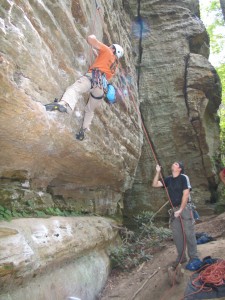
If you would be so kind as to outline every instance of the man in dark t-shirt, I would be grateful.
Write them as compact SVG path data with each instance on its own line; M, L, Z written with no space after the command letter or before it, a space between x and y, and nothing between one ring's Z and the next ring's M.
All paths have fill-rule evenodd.
M174 207L177 207L181 205L181 201L183 196L183 192L184 190L188 190L189 191L187 180L185 175L181 174L178 175L180 176L174 177L172 175L167 177L166 177L164 181L169 193L170 198Z
M192 210L187 204L189 199L190 193L190 184L188 183L187 176L183 174L182 175L184 166L182 162L174 162L171 167L172 175L165 178L163 183L159 178L160 176L161 168L158 164L156 167L156 173L152 185L154 187L166 187L168 191L169 196L172 208L172 213L170 219L170 224L173 234L173 238L177 251L177 256L176 261L172 264L176 267L179 263L183 263L187 261L186 252L186 247L190 261L191 262L194 259L198 258L197 250L197 246L194 227L194 220Z

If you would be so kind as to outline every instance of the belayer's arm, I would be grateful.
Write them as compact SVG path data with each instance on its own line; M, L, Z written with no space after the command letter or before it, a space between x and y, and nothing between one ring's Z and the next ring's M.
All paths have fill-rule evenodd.
M156 173L152 183L152 187L162 187L163 185L161 181L159 181L160 171L161 173L161 168L158 164L156 167Z

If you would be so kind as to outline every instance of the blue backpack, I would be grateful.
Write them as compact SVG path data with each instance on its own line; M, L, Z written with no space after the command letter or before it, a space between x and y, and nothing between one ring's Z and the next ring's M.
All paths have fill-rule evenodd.
M106 98L109 103L112 104L116 102L116 91L113 85L109 84L107 86L107 91Z
M202 244L207 243L214 240L213 238L206 233L204 232L200 232L202 233L196 233L196 236L197 244Z

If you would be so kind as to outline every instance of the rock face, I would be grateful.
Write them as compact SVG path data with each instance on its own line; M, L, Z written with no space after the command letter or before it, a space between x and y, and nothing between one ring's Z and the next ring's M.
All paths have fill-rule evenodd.
M100 10L96 8L95 1L24 1L13 2L4 0L2 5L1 22L1 38L2 42L1 59L1 142L0 175L3 180L3 190L7 195L1 203L6 207L19 205L23 208L27 192L22 188L25 183L32 201L37 204L40 199L40 190L46 199L46 191L53 195L54 201L58 201L64 207L104 214L116 214L122 204L122 196L126 189L131 187L139 158L141 153L142 135L140 128L140 118L131 102L130 97L138 104L136 77L135 72L128 29L128 18L123 10L122 1L116 3L105 1L100 2ZM79 131L82 121L83 114L88 95L80 98L73 114L69 115L56 112L46 112L44 105L53 101L55 97L60 98L67 87L86 72L94 56L86 41L88 34L94 34L107 44L118 43L125 48L125 56L121 62L119 74L115 80L115 84L120 92L121 96L116 106L110 106L103 102L102 107L96 114L88 138L81 143L75 139L75 133ZM17 185L16 192L10 188L12 182ZM39 207L43 207L45 201L41 201ZM125 85L129 79L129 86Z
M121 214L124 192L127 206L151 207L156 199L150 186L154 171L154 156L148 154L150 144L145 142L141 153L143 135L140 122L139 103L144 123L157 158L167 174L173 160L179 159L184 161L194 189L196 201L203 204L210 199L212 191L216 189L216 170L214 164L219 155L219 130L216 111L220 102L220 88L218 78L213 68L208 62L208 37L199 16L198 1L165 2L153 1L142 1L139 6L135 1L113 2L101 1L99 10L92 1L42 2L28 1L3 1L1 28L2 47L1 58L1 143L0 174L2 180L2 206L25 209L28 198L39 208L44 208L48 197L47 205L57 204L64 208L69 208L103 214ZM79 129L88 95L80 98L73 114L66 115L58 112L46 112L44 106L56 97L60 98L67 86L71 84L81 75L85 73L93 58L92 52L86 41L86 36L92 32L107 44L114 42L120 43L124 47L125 51L115 83L122 95L116 105L110 107L104 102L101 109L96 113L90 132L82 143L75 140L74 135ZM150 193L154 197L149 201ZM12 189L12 182L17 187ZM130 14L130 19L124 9ZM138 72L136 77L135 66Z
M1 254L0 277L0 284L1 288L0 297L1 300L8 299L14 300L23 299L66 299L69 297L78 297L89 300L94 299L98 294L104 285L109 272L109 259L106 251L109 246L115 243L117 232L113 226L114 222L98 217L81 217L73 218L53 217L49 219L21 219L15 220L10 223L6 222L1 222L0 227L0 250Z
M204 207L206 202L213 200L217 185L217 164L219 160L219 124L216 113L220 103L221 89L219 79L214 69L208 62L209 44L207 33L199 17L198 0L168 1L150 0L146 1L122 0L115 1L103 0L94 1L78 0L57 1L37 0L2 0L0 20L1 47L0 58L1 105L0 114L0 176L1 180L0 199L0 209L5 208L16 211L40 211L53 207L67 210L89 212L102 215L130 216L146 209L156 211L166 200L165 191L151 188L156 162L162 164L164 176L169 173L171 163L176 160L183 160L192 184L194 201ZM2 297L9 292L13 279L13 288L8 299L25 299L24 294L28 294L27 299L48 299L51 291L56 296L62 288L59 299L82 295L84 300L95 299L94 286L99 291L107 275L108 257L105 251L109 243L117 234L111 231L105 234L95 221L84 226L85 230L79 227L75 217L67 221L58 218L50 220L29 219L15 220L10 224L1 223L1 269L0 277ZM103 102L101 107L96 113L89 133L84 141L77 141L74 136L81 126L84 109L89 95L81 95L73 113L46 112L44 105L62 96L66 88L86 72L94 57L93 53L86 41L88 34L94 34L106 44L117 43L124 48L125 54L114 82L120 96L116 105L110 106ZM90 276L98 273L103 275L93 283ZM42 284L43 288L39 293L36 287ZM51 233L51 238L45 234L45 229ZM65 290L60 283L60 278L65 284ZM83 276L80 284L74 285Z
M133 11L137 10L138 20L141 20L142 40L133 40L135 48L139 50L139 55L137 60L139 89L141 105L140 107L147 133L132 189L126 192L124 212L128 216L146 209L157 210L168 199L164 190L160 191L151 187L152 182L155 172L155 165L157 161L163 168L163 176L170 174L170 168L172 163L177 160L183 160L185 167L185 172L190 178L193 189L193 199L197 206L205 206L205 203L214 200L213 196L217 187L218 177L217 165L219 160L219 123L216 113L221 100L221 92L220 81L214 69L208 61L209 43L207 34L199 15L198 1L141 1L138 11L134 1L130 1ZM136 26L140 31L140 21Z

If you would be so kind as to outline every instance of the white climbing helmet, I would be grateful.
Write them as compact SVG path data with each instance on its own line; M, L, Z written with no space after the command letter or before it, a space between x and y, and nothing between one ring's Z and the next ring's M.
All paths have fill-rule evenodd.
M113 45L115 48L116 49L116 53L115 53L118 59L119 59L124 55L124 51L122 47L121 46L117 44L113 44Z

